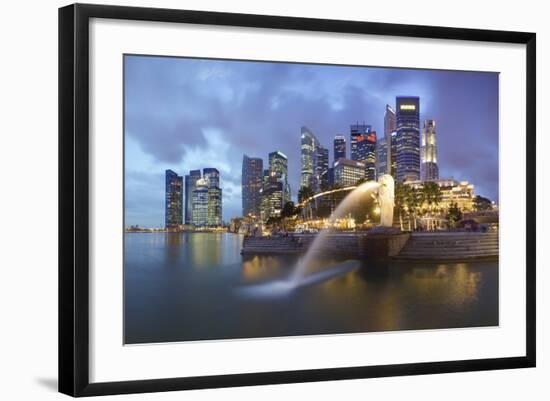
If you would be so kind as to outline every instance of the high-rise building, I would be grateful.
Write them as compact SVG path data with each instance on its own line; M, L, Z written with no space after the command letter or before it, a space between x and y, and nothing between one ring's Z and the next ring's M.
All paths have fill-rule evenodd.
M344 135L336 135L334 139L334 162L340 158L346 158L346 140Z
M436 125L435 120L425 120L424 122L422 139L421 154L423 180L435 180L439 179L439 173L437 161L437 152L436 129Z
M396 97L396 129L397 133L395 138L396 158L396 181L401 182L412 180L420 180L420 126L419 118L420 110L419 97Z
M357 124L350 125L350 160L362 161L366 159L366 149L359 145L363 140L366 135L371 132L371 125L361 124L357 123Z
M334 179L335 185L338 185L342 187L346 187L356 185L358 181L364 179L366 173L365 164L361 162L348 159L338 159L334 164Z
M195 190L193 191L192 204L192 224L196 227L206 227L208 224L208 212L209 196L208 181L202 177L201 179L197 180Z
M320 145L316 147L315 154L314 162L315 166L315 184L314 191L319 192L328 189L328 179L329 157L329 153L328 149L323 147Z
M185 176L185 224L187 225L192 224L192 202L193 192L196 188L196 184L197 180L201 178L201 174L200 170L191 170L188 175Z
M305 126L301 128L301 178L300 183L301 187L308 187L313 190L315 187L315 153L316 149L319 145L319 142L316 136Z
M261 209L260 216L262 221L266 222L271 217L279 217L283 207L284 185L282 181L278 179L274 173L270 173L270 176L266 179L261 192Z
M203 178L207 181L208 185L208 187L220 187L220 175L219 171L215 168L203 168Z
M263 160L260 158L252 158L245 155L243 156L242 173L242 210L243 216L252 215L258 217L260 216L261 194L263 183L264 170L263 167Z
M382 138L377 141L376 152L376 165L377 177L378 177L384 174L388 174L390 172L389 155L389 147L386 138Z
M387 152L387 159L388 159L386 163L388 167L385 173L391 174L395 179L396 162L395 158L396 152L395 153L396 119L396 114L394 109L390 106L386 105L385 109L384 120L384 138L386 142Z
M206 225L210 227L218 227L222 225L222 190L220 187L220 172L215 168L203 168L203 179L207 182L208 192L207 222Z
M183 178L173 171L171 170L165 170L165 228L170 229L178 228L182 225L183 215Z
M329 167L327 177L328 183L328 187L331 188L333 187L335 183L334 178L334 169L333 167Z
M351 149L351 160L359 161L365 164L365 173L368 180L376 180L376 150L377 136L375 131L372 131L371 125L361 124L350 125Z
M275 176L279 180L280 180L283 186L283 205L291 200L290 187L288 181L288 157L278 150L273 152L269 153L268 157L269 163L268 176Z

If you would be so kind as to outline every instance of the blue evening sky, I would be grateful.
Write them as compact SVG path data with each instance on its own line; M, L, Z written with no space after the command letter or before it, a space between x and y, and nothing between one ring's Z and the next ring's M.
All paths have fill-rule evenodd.
M164 170L171 169L181 175L186 175L190 169L216 168L220 171L223 194L223 221L241 214L241 170L243 154L263 158L266 167L268 152L279 150L288 156L290 186L294 201L299 188L300 168L300 128L304 125L311 129L325 147L329 148L331 164L333 155L332 140L337 133L346 135L349 156L349 125L358 121L370 124L381 137L385 104L395 107L395 97L402 95L420 96L421 126L424 119L436 119L440 177L467 180L475 185L476 193L498 201L498 73L442 71L215 60L141 56L125 56L125 224L161 228L164 224Z

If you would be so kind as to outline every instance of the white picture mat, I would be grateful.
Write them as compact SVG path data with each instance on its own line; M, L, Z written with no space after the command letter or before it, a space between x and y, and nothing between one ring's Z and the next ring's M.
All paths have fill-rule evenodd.
M96 382L255 372L487 358L525 355L525 57L525 46L471 42L382 37L374 36L237 28L114 20L93 20L90 31L90 382ZM123 147L122 78L124 53L242 59L311 62L338 64L490 71L500 71L500 219L501 223L499 289L500 326L493 328L434 330L196 342L123 346L123 230Z

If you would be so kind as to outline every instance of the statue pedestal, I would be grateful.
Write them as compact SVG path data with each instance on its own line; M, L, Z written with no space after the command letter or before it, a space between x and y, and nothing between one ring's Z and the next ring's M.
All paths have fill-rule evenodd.
M358 238L359 256L366 259L375 258L380 259L397 256L410 237L410 233L403 233L398 229L391 227L377 227L372 229L365 235Z

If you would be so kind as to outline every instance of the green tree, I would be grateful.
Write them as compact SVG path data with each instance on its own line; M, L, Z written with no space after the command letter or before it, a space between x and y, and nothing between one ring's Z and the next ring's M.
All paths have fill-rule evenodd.
M312 197L314 194L313 190L309 187L302 186L298 192L298 202L301 203L306 200Z
M474 199L473 203L474 210L479 211L491 210L492 208L492 203L490 199L477 195Z
M454 202L450 204L447 215L447 220L448 220L451 227L455 227L457 222L459 222L462 218L462 212L458 206L456 202Z
M431 216L439 210L439 206L442 200L442 193L441 189L438 184L434 182L429 181L424 183L422 190L424 202L427 204L428 210L428 215Z
M400 224L400 229L403 230L403 214L405 210L406 204L405 200L406 196L406 186L401 183L397 183L395 187L394 198L394 211L398 216Z
M286 218L295 216L297 214L296 212L296 208L293 201L289 201L285 203L282 210L281 211L281 217Z

